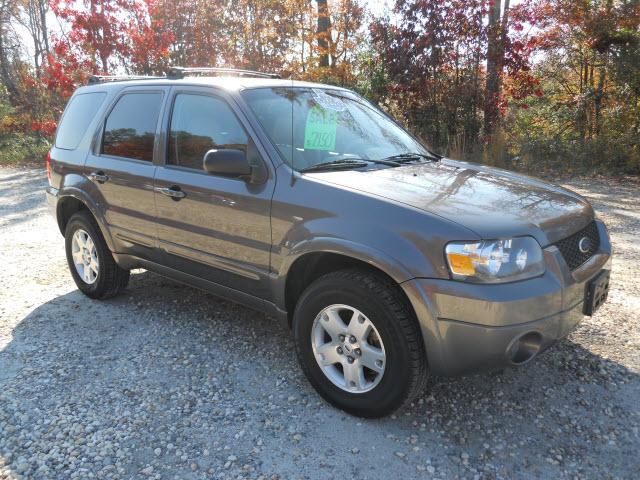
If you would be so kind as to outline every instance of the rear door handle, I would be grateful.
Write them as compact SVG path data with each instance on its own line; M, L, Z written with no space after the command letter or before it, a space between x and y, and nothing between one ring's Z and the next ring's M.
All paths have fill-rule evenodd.
M177 186L170 187L155 187L153 190L164 195L168 196L177 201L185 197L187 195Z
M104 174L104 172L100 171L96 172L93 172L88 175L89 179L94 182L103 183L107 182L109 179L108 175Z

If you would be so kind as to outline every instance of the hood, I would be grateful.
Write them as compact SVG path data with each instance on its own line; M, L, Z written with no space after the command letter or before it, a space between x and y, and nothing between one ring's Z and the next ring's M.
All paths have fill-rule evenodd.
M466 162L444 159L438 162L362 171L355 170L327 172L312 174L315 178L348 188L387 198L431 213L462 225L472 230L484 239L528 235L534 236L543 247L562 239L585 227L594 217L593 209L583 197L566 189L525 176L502 170Z

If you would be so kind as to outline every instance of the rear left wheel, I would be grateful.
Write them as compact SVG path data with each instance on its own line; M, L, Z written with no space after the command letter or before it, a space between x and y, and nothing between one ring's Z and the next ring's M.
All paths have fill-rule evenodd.
M105 241L93 216L88 212L83 210L73 215L69 221L65 230L65 243L67 259L70 271L77 286L83 293L92 298L103 299L115 296L128 285L129 271L121 268L117 265Z

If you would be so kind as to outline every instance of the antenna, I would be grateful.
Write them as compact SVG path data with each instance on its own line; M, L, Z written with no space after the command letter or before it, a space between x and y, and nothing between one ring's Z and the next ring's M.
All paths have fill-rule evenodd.
M293 93L293 78L291 78L291 92L290 96L291 100L291 186L293 187L295 180L295 171L296 173L294 161L295 156L294 139L294 103L295 99Z

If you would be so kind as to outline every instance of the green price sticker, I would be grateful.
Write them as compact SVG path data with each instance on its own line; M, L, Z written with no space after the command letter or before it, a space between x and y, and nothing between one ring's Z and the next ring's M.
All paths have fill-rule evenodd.
M337 112L332 111L328 111L318 106L315 106L310 109L306 119L304 143L304 148L310 150L317 150L328 151L335 150L337 125Z

